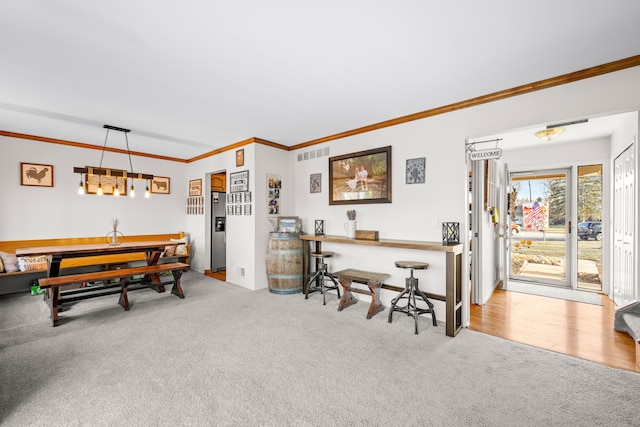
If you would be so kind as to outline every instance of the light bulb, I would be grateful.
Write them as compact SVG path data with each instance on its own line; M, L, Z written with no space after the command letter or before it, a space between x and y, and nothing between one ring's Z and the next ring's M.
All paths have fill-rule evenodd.
M148 185L145 190L145 198L149 198L150 197L150 193Z
M82 180L81 179L78 190L78 195L84 195L85 193L84 185Z
M102 196L103 194L103 188L102 190L101 184L98 185L97 194L98 196Z
M135 192L134 185L132 185L130 191L130 193L129 194L131 198L134 198L135 196Z
M119 197L120 196L120 192L117 186L114 189L113 194L115 197Z

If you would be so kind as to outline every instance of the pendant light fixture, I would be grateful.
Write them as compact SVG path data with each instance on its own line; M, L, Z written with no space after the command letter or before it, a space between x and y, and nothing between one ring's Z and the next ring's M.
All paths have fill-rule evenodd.
M89 186L88 175L98 175L98 184L96 193L99 197L105 193L102 187L102 177L114 177L115 181L112 194L116 197L120 196L120 189L118 185L118 178L124 179L125 191L126 191L127 178L131 178L131 185L129 193L129 197L135 197L135 192L134 179L146 180L147 184L145 194L146 199L150 197L149 188L149 180L153 180L153 174L133 173L133 169L128 139L128 134L131 130L104 124L106 132L103 148L98 168L88 166L82 167L74 167L74 173L81 173L80 186L77 193L80 195L85 194L85 186ZM107 144L110 130L116 131L124 133L128 158L129 159L130 171L106 168L102 167L105 151L107 151ZM84 183L82 177L83 173L87 177ZM112 149L110 151L122 152L122 150Z

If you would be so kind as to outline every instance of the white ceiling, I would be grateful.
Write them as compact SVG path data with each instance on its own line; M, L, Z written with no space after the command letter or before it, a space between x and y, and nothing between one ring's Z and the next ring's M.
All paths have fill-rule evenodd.
M505 0L476 1L394 0L235 0L135 0L1 0L0 7L0 130L100 145L104 143L103 123L130 129L131 150L186 159L253 137L289 146L640 54L640 2L629 0L538 0L535 4ZM109 146L124 146L124 142L110 139Z

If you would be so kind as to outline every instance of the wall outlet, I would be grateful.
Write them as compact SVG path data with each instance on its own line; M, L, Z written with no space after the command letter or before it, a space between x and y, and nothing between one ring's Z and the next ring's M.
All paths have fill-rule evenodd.
M238 269L240 270L240 276L244 277L245 275L245 269L243 268Z

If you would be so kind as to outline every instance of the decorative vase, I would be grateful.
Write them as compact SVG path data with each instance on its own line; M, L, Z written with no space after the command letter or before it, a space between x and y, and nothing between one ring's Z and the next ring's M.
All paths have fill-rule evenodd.
M349 238L355 238L356 230L356 220L348 220L344 225L346 232L346 237Z

